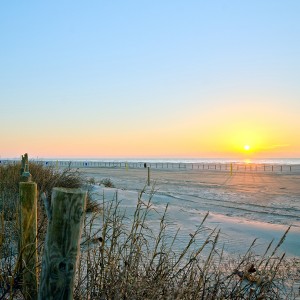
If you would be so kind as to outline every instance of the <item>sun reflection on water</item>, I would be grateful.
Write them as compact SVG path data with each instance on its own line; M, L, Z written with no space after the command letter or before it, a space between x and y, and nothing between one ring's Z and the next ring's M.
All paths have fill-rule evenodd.
M253 162L249 159L245 159L243 160L245 164L251 164Z

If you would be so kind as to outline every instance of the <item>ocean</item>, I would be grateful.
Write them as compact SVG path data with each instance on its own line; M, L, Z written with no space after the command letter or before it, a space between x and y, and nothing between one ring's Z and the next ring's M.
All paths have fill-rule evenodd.
M270 164L288 164L286 165L300 164L300 158L244 158L181 158L100 158L83 158L53 157L49 158L37 157L30 157L31 160L38 161L49 161L80 162L78 161L85 162L129 162L140 163L144 162L149 163L184 163L189 164L196 163L194 164L209 163L225 164L232 163L237 163ZM4 158L0 156L0 161L4 162L5 161L18 161L21 159L17 157L11 158Z

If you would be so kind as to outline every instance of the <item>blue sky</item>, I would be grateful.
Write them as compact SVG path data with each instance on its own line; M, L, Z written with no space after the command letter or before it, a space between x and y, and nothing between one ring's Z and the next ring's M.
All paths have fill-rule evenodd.
M297 115L300 111L299 87L300 69L300 1L255 1L37 1L2 1L0 5L0 83L2 156L14 156L27 150L37 156L196 156L232 155L220 137L223 128L240 126L240 118L234 123L231 111L236 115L251 113L251 120L257 120L259 125L255 125L255 131L259 133L261 127L270 126L270 132L284 128L287 138L282 134L268 143L291 145L291 149L277 155L298 156L300 148L299 142L291 140L295 130L300 128ZM211 142L214 135L221 143ZM210 131L215 125L218 129ZM76 140L82 136L81 143Z

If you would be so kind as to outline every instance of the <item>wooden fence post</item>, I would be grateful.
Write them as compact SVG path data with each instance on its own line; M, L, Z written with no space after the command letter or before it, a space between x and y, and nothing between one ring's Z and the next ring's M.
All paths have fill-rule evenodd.
M22 289L25 299L37 299L37 265L38 261L37 254L37 184L31 181L31 175L29 171L28 153L22 155L20 175L21 175L21 181L19 184L19 210L20 237L19 244L20 265L22 272Z
M86 192L80 189L54 188L52 192L51 203L51 207L47 209L48 221L48 225L43 257L38 300L51 299L58 299L69 300L73 299L73 287L76 267L80 249L80 241L86 202Z
M29 164L28 155L26 152L21 158L21 171L20 169L21 181L24 182L30 182L32 178L30 173L29 170Z
M148 165L147 170L148 168L148 172L147 183L149 187L150 185L150 168Z
M38 261L37 254L37 187L36 183L32 182L19 182L20 208L20 233L19 250L21 262L22 274L22 289L25 299L37 299L37 265Z

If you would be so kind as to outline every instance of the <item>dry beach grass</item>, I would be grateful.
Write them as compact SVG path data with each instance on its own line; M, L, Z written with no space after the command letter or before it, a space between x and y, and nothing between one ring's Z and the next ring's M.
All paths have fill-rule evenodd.
M277 251L286 236L284 235L277 245L267 245L263 255L256 255L252 247L244 254L239 257L227 258L218 243L220 235L219 229L212 230L201 244L196 243L198 236L204 234L205 217L190 235L188 242L182 245L182 252L174 251L178 244L183 242L176 235L169 234L169 225L167 221L168 207L166 206L158 224L158 231L153 231L148 222L149 216L156 212L152 204L153 192L142 190L137 198L133 216L129 217L120 207L122 203L116 190L112 199L101 196L101 209L94 210L86 215L85 225L81 245L81 254L77 274L75 290L75 299L294 299L297 292L292 289L293 283L299 275L299 265L297 260L287 259L283 253L279 255ZM22 299L19 280L21 270L16 269L17 253L13 252L12 245L17 241L17 211L19 167L11 165L7 167L0 167L1 184L0 189L1 220L0 241L1 268L0 277L0 299ZM38 184L40 192L48 192L54 186L85 187L89 186L78 172L70 170L61 171L32 164L30 168L33 178ZM101 176L91 179L89 184L106 183L118 185L114 180L104 179L112 176ZM42 205L39 206L40 227L46 223ZM39 234L39 255L42 255L43 234Z

